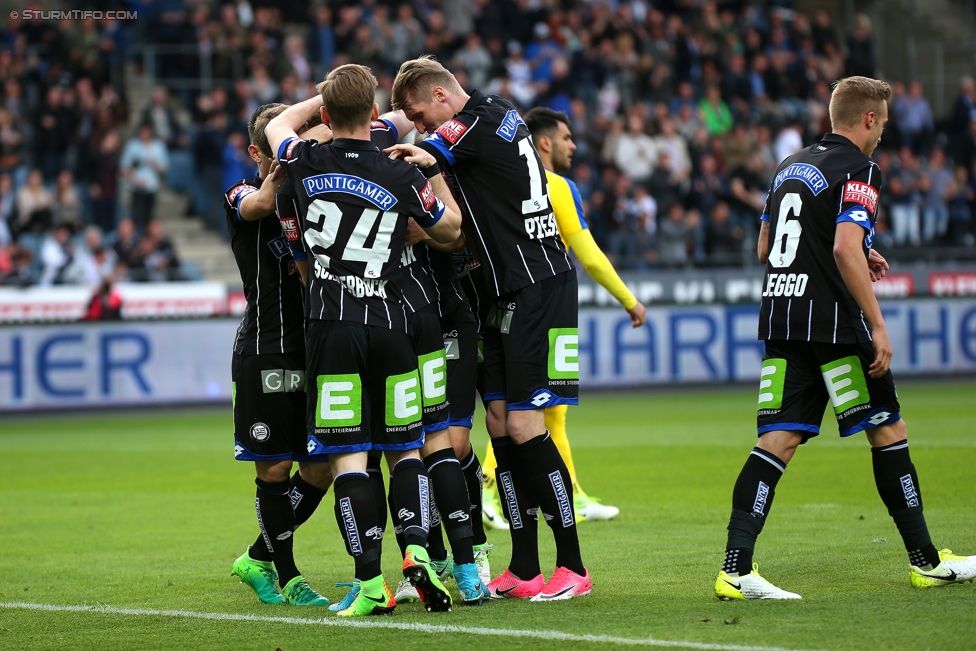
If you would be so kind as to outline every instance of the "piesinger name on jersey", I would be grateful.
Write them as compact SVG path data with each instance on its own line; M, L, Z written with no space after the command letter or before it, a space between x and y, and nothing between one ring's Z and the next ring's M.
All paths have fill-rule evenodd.
M386 299L387 295L385 291L386 280L367 280L360 277L352 275L344 276L336 276L320 265L316 259L314 269L316 278L324 280L332 280L342 285L349 293L358 298L378 297L382 299Z
M524 222L526 231L531 239L540 239L544 237L554 237L558 233L556 221L553 212L547 215L525 218Z
M800 297L804 294L808 281L808 274L774 274L767 274L764 292L762 294L763 297L795 296Z

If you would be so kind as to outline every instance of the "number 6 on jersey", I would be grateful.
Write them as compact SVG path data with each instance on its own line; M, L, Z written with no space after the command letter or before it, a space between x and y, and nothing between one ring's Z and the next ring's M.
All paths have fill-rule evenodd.
M802 226L798 220L802 206L802 200L799 193L790 192L784 195L780 207L775 228L775 239L769 257L769 262L773 267L780 268L789 267L795 259L802 230ZM790 213L793 213L794 220L789 220Z

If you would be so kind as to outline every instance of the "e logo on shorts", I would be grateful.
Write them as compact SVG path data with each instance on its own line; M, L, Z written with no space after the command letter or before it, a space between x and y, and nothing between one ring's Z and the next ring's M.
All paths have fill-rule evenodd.
M779 358L775 358L762 361L760 388L758 403L759 409L779 410L782 406L783 393L787 363L785 359Z
M417 369L404 374L388 377L386 383L386 408L385 421L387 426L397 426L410 425L421 420L421 403L420 382Z
M868 403L870 398L860 359L856 356L849 356L821 366L822 375L836 414L838 415L853 407Z
M423 392L423 406L439 405L445 402L447 393L446 360L446 354L444 348L418 357L418 364Z
M548 333L549 344L548 374L550 379L579 379L578 328L551 328Z
M359 374L345 374L341 375L322 375L316 377L318 393L318 399L316 405L316 427L349 427L361 425L362 419L362 393L361 380Z

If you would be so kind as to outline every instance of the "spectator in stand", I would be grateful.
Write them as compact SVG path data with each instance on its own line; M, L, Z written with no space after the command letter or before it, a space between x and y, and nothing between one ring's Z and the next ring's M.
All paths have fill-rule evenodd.
M618 170L634 183L643 183L649 180L657 163L658 155L657 148L652 137L644 133L644 122L639 115L632 113L627 121L627 131L619 136L613 154L613 160Z
M966 168L960 166L956 168L954 178L947 188L947 199L949 215L949 223L946 243L951 246L973 246L976 241L971 230L973 218L971 204L976 197L976 193L969 180Z
M776 138L774 146L774 168L787 158L792 155L800 151L803 147L802 127L796 123L791 123L782 129Z
M733 118L728 106L722 99L720 89L715 85L709 85L705 93L705 98L700 102L699 107L704 124L712 136L721 136L727 133L733 127Z
M920 234L920 219L918 194L916 189L918 184L918 166L909 148L903 147L900 153L900 169L890 177L890 181L887 193L890 204L890 213L893 239L896 246L904 246L907 242L916 247L921 243Z
M465 47L455 55L455 66L461 67L467 72L471 88L482 88L486 85L492 66L492 59L490 53L482 44L480 36L476 33L471 33L466 36Z
M49 286L53 284L60 284L64 281L63 274L73 260L74 245L71 241L71 227L66 224L56 224L44 241L41 247L40 256L42 267L40 282L41 286Z
M736 116L742 118L748 118L751 114L751 105L753 97L753 88L746 67L746 58L740 53L733 53L729 59L727 68L723 75L721 83L721 95Z
M754 228L758 228L758 218L762 213L769 187L769 179L764 176L764 171L762 157L757 153L750 158L745 165L737 168L729 176L729 187L730 191L729 204L737 222L743 224L751 224Z
M168 166L168 153L163 141L155 137L152 125L144 122L139 128L137 138L129 141L124 149L120 164L121 174L132 184L131 215L132 219L138 229L142 230L153 217L156 195L162 185L162 176L166 173Z
M853 33L849 37L847 43L849 53L846 65L846 76L863 76L871 78L876 77L876 63L871 22L867 15L859 14L855 16Z
M112 274L116 264L116 257L113 250L103 246L103 234L100 228L96 226L90 226L84 229L83 246L76 246L74 258L70 271L66 272L75 282L91 287L96 287Z
M610 217L607 224L607 254L617 268L634 269L637 265L638 248L637 243L637 234L640 227L640 213L631 200L633 185L628 176L609 173L605 180L613 183L606 194L604 214Z
M637 269L644 269L646 265L655 263L657 259L656 240L658 203L643 185L637 185L633 190L629 211L636 213L638 222L637 243L639 254Z
M673 179L680 184L685 184L690 178L692 166L687 144L685 137L678 132L676 122L670 117L666 117L660 121L660 133L653 138L656 148L660 155L666 153L668 157L667 165L659 160L659 166L666 166Z
M0 173L0 220L3 224L4 229L13 236L10 226L17 218L17 211L14 187L12 178L9 173Z
M44 181L53 181L64 164L64 150L71 141L74 131L74 113L64 105L64 89L60 86L53 86L47 90L44 101L36 115L34 123L34 159L41 170Z
M53 196L52 217L56 223L69 224L74 232L80 232L82 228L82 207L81 198L75 185L73 175L70 170L65 169L59 173Z
M965 134L969 127L971 121L976 120L976 83L971 76L963 76L960 82L960 93L954 104L952 118L952 124L951 131L953 135L960 135Z
M103 134L97 142L98 149L90 182L88 189L92 202L93 223L107 233L114 231L117 211L119 164L121 156L121 139L117 129L110 129Z
M137 245L136 232L132 219L125 218L120 221L116 230L117 235L116 240L112 247L118 262L122 264L128 269L138 268L140 264L140 259L135 253Z
M693 244L693 238L698 227L699 219L698 213L693 211L687 213L681 204L673 203L667 207L664 221L658 226L657 243L657 258L659 263L667 267L676 267L685 266L690 263L689 249Z
M315 7L313 23L309 29L308 36L306 40L308 49L308 59L315 67L315 79L321 79L333 68L333 62L336 52L336 40L333 25L333 14L328 5L323 4Z
M949 187L953 179L953 174L946 166L945 156L940 148L935 148L931 151L927 164L923 169L922 176L924 183L922 194L922 238L924 242L931 243L945 236L948 228L949 212L947 201L949 193Z
M40 169L34 169L29 173L26 184L16 192L17 219L10 227L16 238L23 232L43 233L52 225L53 219L54 196L43 184L43 177Z
M23 149L25 140L23 132L17 124L11 111L4 107L0 107L0 173L13 173L23 162Z
M892 102L892 111L897 122L897 127L901 145L910 147L915 154L919 155L923 153L934 132L934 122L930 105L924 96L922 84L916 80L909 84L908 93L902 95Z
M195 174L194 181L194 205L196 213L201 215L209 226L216 231L226 234L226 227L224 223L221 193L215 192L213 188L220 188L224 147L228 132L228 115L222 111L214 111L207 116L205 122L198 131L193 145Z
M230 188L237 182L243 179L251 179L257 170L253 161L248 154L248 141L245 135L238 131L234 131L229 134L224 150L221 183L221 187Z
M179 270L179 261L176 255L175 250L169 238L165 236L161 222L157 220L151 220L148 225L145 234L141 239L132 252L133 257L137 260L140 273L135 277L139 280L152 281L180 280L181 276Z
M651 176L646 182L646 186L650 193L660 205L664 206L678 202L683 203L684 197L683 185L688 181L683 178L679 174L671 171L672 167L670 153L666 151L659 152L657 164Z
M744 231L742 227L733 222L730 217L731 213L728 204L723 201L719 201L712 206L704 231L704 249L707 256L708 263L715 266L725 266L734 265L740 262L743 250Z
M702 214L710 214L713 206L728 195L728 179L718 170L715 157L709 153L701 157L700 170L692 179L689 197L689 206Z
M169 97L167 89L162 86L157 86L152 93L150 101L143 111L141 123L151 125L153 133L165 144L168 150L187 147L189 143L188 139L183 133L175 112L169 103Z

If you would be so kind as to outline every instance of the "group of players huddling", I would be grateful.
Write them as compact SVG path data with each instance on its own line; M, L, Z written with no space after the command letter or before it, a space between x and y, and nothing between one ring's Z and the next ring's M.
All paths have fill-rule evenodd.
M377 82L368 68L353 63L334 69L318 87L321 94L293 106L260 106L249 121L250 155L260 168L257 178L240 181L226 192L227 223L248 306L236 337L232 367L236 459L256 464L256 510L260 533L232 569L266 603L324 606L344 617L391 613L399 601L419 600L428 611L451 611L454 600L444 584L453 576L462 604L477 605L496 597L562 601L590 593L592 580L582 561L576 526L580 514L589 519L613 518L618 510L593 502L578 489L565 436L565 407L578 401L577 279L568 247L627 310L635 328L644 324L645 308L628 291L588 234L576 186L554 173L567 169L574 149L566 115L539 108L523 116L504 98L464 91L440 62L424 57L403 63L393 85L393 112L380 117L374 99ZM759 256L771 266L759 337L768 340L760 398L759 441L736 483L726 562L715 586L719 598L799 598L764 581L752 567L752 552L779 477L798 444L817 434L825 400L832 400L844 436L864 430L873 446L878 489L906 542L914 585L939 585L976 578L976 559L936 551L928 537L888 363L892 353L869 281L883 275L887 265L870 247L881 177L869 159L886 119L887 84L855 77L840 84L830 105L835 134L782 164L767 200ZM294 562L293 535L333 486L336 519L355 570L345 596L335 605L307 584ZM492 580L482 510L482 467L469 441L477 392L485 404L497 495L512 541L512 562ZM381 575L382 539L391 519L403 560L401 580L394 594ZM540 570L538 520L548 523L556 543L556 567L548 582ZM389 469L389 493L379 464L385 455ZM397 144L416 127L418 144ZM835 119L835 102L844 107L842 124Z

